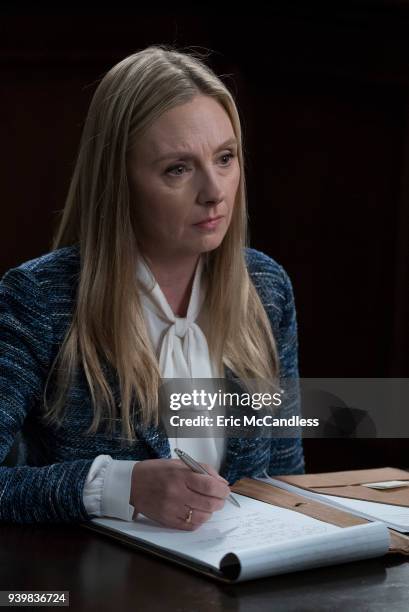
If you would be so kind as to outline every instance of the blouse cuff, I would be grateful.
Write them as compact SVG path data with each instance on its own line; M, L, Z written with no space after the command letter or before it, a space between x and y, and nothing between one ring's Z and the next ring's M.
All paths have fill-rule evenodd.
M123 460L113 460L108 466L106 471L104 484L102 492L101 507L102 515L121 519L127 521L131 521L134 511L134 507L129 503L130 497L133 466L139 461Z
M134 511L134 507L129 503L130 497L132 472L133 468L137 461L118 460L114 460L108 455L99 455L94 461L90 469L84 486L83 495L84 506L89 514L96 516L104 516L121 519L127 521L131 521Z
M100 517L101 515L101 506L102 492L104 484L105 475L108 465L114 460L108 455L99 455L94 460L88 473L83 490L83 502L86 510L89 515Z

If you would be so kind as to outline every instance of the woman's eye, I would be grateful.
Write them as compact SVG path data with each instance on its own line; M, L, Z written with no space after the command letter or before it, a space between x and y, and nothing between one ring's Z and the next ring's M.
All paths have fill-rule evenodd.
M183 175L183 173L175 172L176 171L182 170L182 171L186 169L186 168L187 167L182 164L178 164L178 165L173 166L166 170L166 174L170 174L169 175L178 177ZM228 159L227 163L222 163L223 166L227 166L230 162L235 156L233 153L229 152L222 155L220 158L221 159L227 158Z
M183 169L186 167L182 165L178 165L170 168L166 171L166 174L170 174L174 172L172 171L178 170L182 168ZM172 176L181 176L181 174L175 174Z
M230 162L235 156L233 153L226 153L228 154L223 154L221 158L228 158Z

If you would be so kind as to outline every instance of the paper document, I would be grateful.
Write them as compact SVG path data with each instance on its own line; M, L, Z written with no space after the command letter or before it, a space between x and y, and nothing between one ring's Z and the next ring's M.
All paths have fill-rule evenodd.
M272 478L257 478L257 480L271 484L280 488L303 496L312 500L319 501L331 506L349 511L357 516L371 520L383 521L389 527L403 533L409 532L409 508L407 507L342 497L309 491Z
M379 556L387 552L389 545L389 533L383 524L379 523L347 528L341 528L287 509L282 508L241 495L235 494L241 507L237 508L227 503L221 511L214 513L211 519L195 531L190 532L163 527L143 516L132 522L104 518L92 519L92 523L120 532L130 537L176 554L183 558L217 570L230 579L240 581L254 578L354 560Z
M409 487L409 481L405 481L391 480L393 481L388 481L368 483L362 483L361 487L362 486L369 488L383 490L394 489L396 488Z

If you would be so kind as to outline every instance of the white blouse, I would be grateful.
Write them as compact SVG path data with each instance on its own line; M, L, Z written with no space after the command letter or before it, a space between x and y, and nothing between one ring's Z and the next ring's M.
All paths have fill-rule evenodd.
M162 378L223 378L225 373L218 371L210 359L206 335L209 323L207 314L202 307L206 293L206 279L203 273L204 260L201 256L196 267L192 290L186 317L175 316L161 289L144 259L138 260L137 275L143 287L141 298L143 312L152 344L158 359L160 373ZM133 505L129 504L132 470L137 461L129 460L115 460L108 455L98 455L93 462L85 482L83 493L83 501L88 514L96 516L108 516L130 521L134 511ZM174 447L184 450L200 462L207 463L219 471L225 450L224 439L219 437L185 438L169 437L172 458L176 458Z

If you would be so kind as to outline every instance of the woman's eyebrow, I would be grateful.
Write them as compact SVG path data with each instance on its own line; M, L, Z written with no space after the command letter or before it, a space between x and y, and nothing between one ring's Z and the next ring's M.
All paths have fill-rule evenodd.
M184 160L189 160L194 158L194 155L189 151L184 151L176 151L170 152L154 160L153 164L157 164L160 162L169 158L177 157ZM237 145L237 138L230 138L215 149L214 153L216 153L228 146Z

